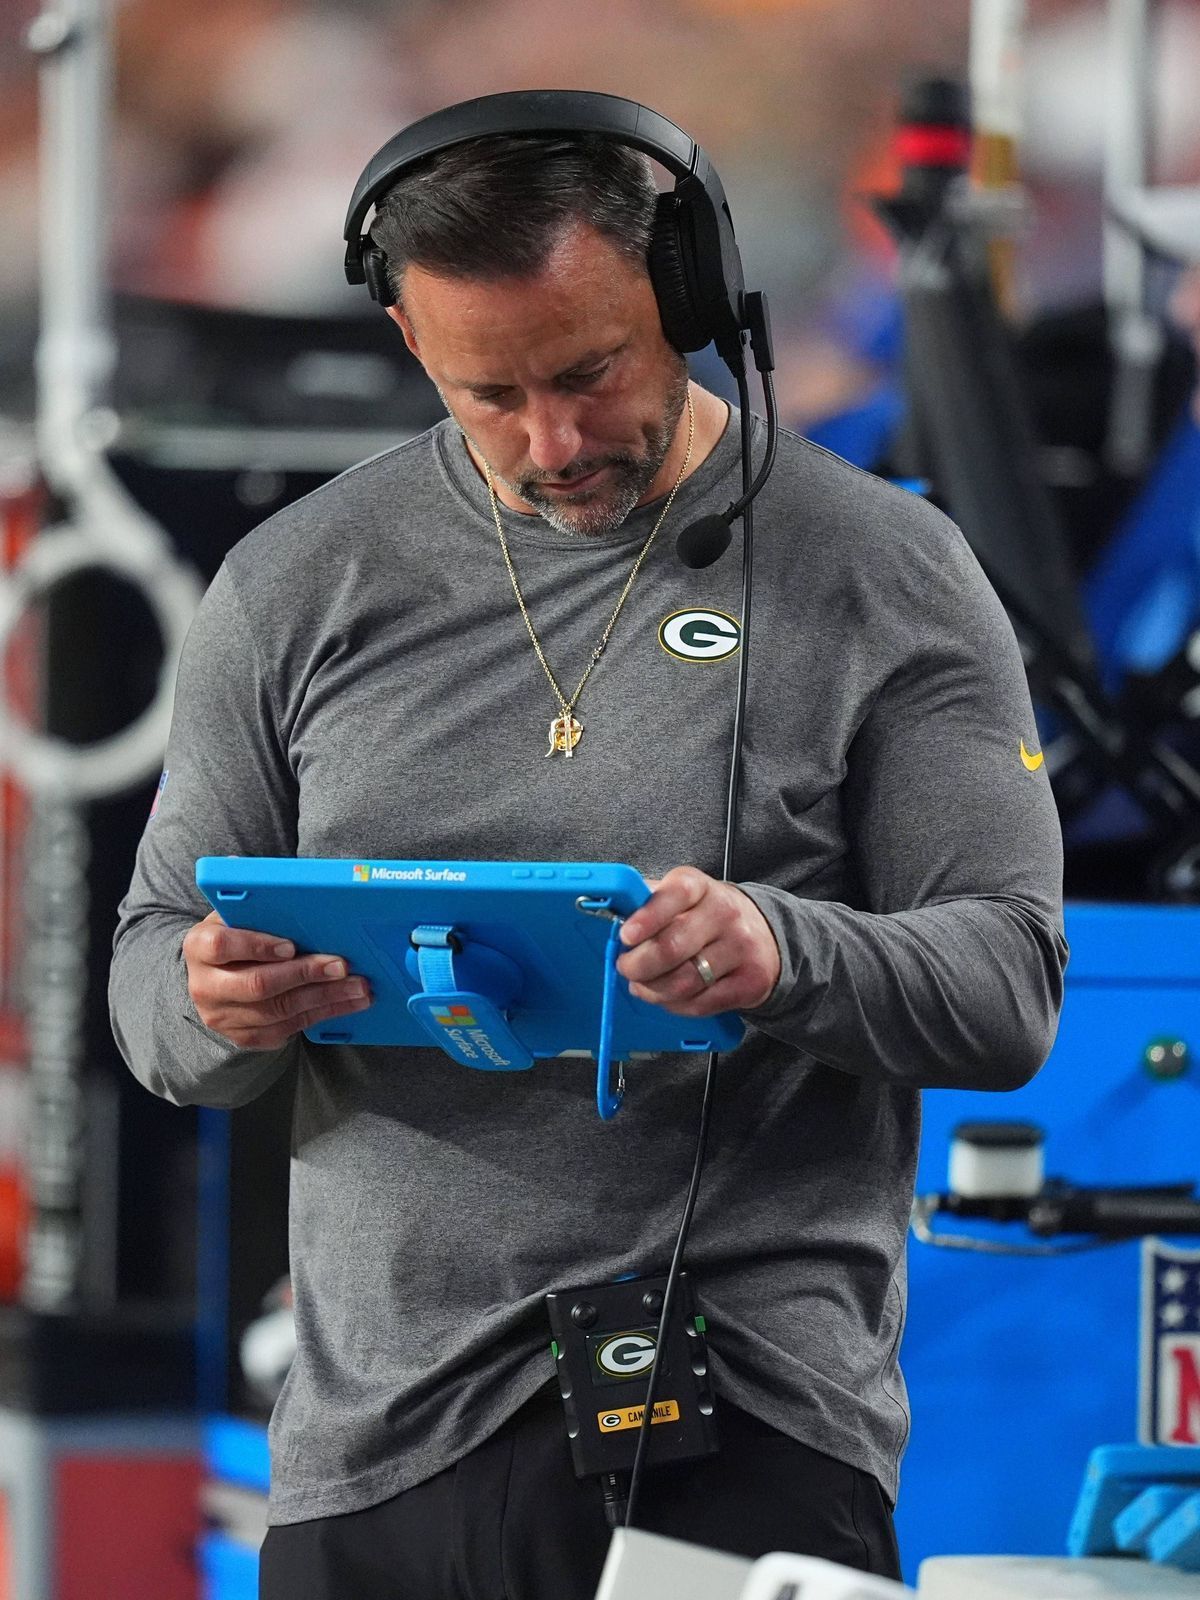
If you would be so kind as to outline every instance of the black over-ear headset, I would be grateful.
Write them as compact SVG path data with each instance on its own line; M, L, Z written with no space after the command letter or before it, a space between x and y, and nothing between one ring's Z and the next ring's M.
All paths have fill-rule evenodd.
M742 361L743 331L747 329L743 270L722 182L703 149L671 121L645 106L614 96L582 91L530 91L490 95L437 111L397 134L372 159L357 182L345 223L347 281L365 283L374 299L386 306L396 301L388 279L386 255L363 226L368 210L402 175L433 154L470 140L497 135L566 136L592 135L632 147L659 162L677 180L674 190L659 196L647 262L666 337L681 352L697 351L714 341L723 359L734 368Z
M722 877L731 880L748 667L752 570L752 502L766 482L776 455L777 425L769 319L763 294L745 291L742 266L723 186L707 155L687 134L659 113L623 98L588 92L546 90L491 95L445 108L402 130L371 159L356 184L345 223L345 273L350 284L366 283L372 297L385 307L394 303L385 253L364 227L368 211L402 175L440 151L470 140L500 135L559 137L596 136L634 148L659 162L676 180L674 191L659 196L647 262L666 338L683 354L714 344L737 381L741 414L742 496L723 513L710 515L682 530L676 546L681 562L698 569L714 563L730 544L732 520L742 517L742 631L729 777ZM627 1496L626 1524L633 1522L654 1406L662 1352L702 1170L715 1087L717 1056L709 1056L693 1172L664 1292L655 1357L649 1374L642 1426ZM768 423L763 462L752 481L751 424L745 354L747 335L763 384Z
M345 274L351 284L365 283L373 299L385 306L395 303L385 253L364 225L369 210L403 175L437 152L468 141L498 135L558 137L595 136L636 149L657 161L676 179L675 189L659 196L647 261L665 335L680 353L693 352L713 343L738 383L743 422L743 495L723 513L710 515L682 530L676 545L683 564L703 568L718 559L730 542L730 526L762 489L773 464L776 444L775 402L770 374L774 366L766 301L760 292L747 292L732 220L721 180L704 150L673 122L647 107L619 97L584 91L536 90L494 94L444 108L402 130L376 153L357 180L345 222ZM764 384L768 426L767 448L757 478L749 481L749 404L746 389L745 339L747 335Z

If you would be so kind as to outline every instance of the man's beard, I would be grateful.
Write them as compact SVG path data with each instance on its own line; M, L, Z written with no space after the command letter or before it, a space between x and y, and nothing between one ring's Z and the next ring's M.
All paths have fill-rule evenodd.
M548 492L542 486L547 482L564 483L564 473L537 473L510 480L493 470L493 474L557 531L572 535L601 536L619 528L649 489L665 461L686 402L688 377L686 365L681 359L668 391L662 422L644 429L646 452L641 458L628 451L580 459L570 465L569 479L582 479L603 468L610 469L603 484L594 489L587 488L574 495L570 491Z
M647 434L647 454L640 459L627 452L586 459L573 464L571 478L582 478L602 468L609 469L603 486L585 489L576 494L568 490L550 493L540 486L547 480L531 476L505 482L555 530L572 535L603 535L618 529L650 487L668 451L673 431L660 426ZM563 475L547 475L561 484Z

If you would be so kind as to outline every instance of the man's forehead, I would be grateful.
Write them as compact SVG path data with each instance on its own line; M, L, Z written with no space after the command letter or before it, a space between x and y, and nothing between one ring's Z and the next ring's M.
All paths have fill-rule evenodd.
M598 363L630 341L641 321L657 323L657 310L647 272L602 240L606 255L598 258L572 241L556 251L539 274L487 279L454 277L414 265L407 268L401 283L401 301L424 359L433 363L446 381L467 388L510 384L515 367L547 380Z
M622 350L628 341L623 340L616 344L601 342L580 351L570 350L565 357L536 360L536 352L529 352L539 370L536 375L550 381L569 377L573 373L582 372L599 365ZM490 353L484 352L470 369L445 371L442 375L447 382L456 387L468 389L486 389L506 387L513 382L513 371L500 352Z
M555 302L609 300L650 286L646 263L626 253L592 227L577 224L565 230L533 270L508 274L469 275L446 268L410 263L403 268L400 279L401 298L405 304L469 315L475 305L493 309L527 301L541 302L551 297Z

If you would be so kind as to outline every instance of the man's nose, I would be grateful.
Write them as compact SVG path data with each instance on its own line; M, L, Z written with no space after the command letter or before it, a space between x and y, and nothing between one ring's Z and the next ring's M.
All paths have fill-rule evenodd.
M570 397L531 404L526 417L529 457L534 466L543 472L556 473L564 471L579 455L584 440Z

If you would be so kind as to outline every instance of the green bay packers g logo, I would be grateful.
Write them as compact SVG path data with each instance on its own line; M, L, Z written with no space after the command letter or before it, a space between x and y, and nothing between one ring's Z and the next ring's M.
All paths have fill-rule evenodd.
M708 663L725 659L737 652L740 643L741 631L739 622L729 614L712 609L689 608L670 615L661 622L658 634L659 643L666 652L677 659L693 663Z
M609 1380L636 1377L649 1369L653 1362L655 1349L655 1340L646 1334L635 1332L624 1332L605 1339L595 1351L595 1358L602 1374Z

